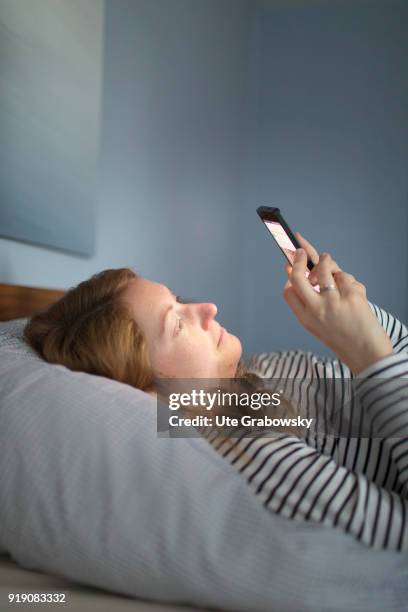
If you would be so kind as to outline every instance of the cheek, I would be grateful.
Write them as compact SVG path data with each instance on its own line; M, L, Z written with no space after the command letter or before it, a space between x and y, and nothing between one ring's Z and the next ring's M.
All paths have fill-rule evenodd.
M174 354L174 361L180 364L184 371L189 372L191 377L198 376L209 376L212 370L217 357L217 355L212 344L202 338L200 342L196 342L188 341L183 343Z
M154 371L159 375L163 375L169 377L186 378L203 377L211 377L217 357L213 347L207 342L194 342L194 338L182 340L180 337L180 342L174 343L174 347L162 347L161 351L159 347L156 347L152 354L152 363Z
M236 336L232 336L228 345L227 349L224 354L221 365L224 371L225 377L230 378L234 377L238 364L242 354L242 346L240 340Z
M225 344L224 350L223 352L232 358L239 360L242 354L242 347L241 342L238 337L229 333L227 341Z

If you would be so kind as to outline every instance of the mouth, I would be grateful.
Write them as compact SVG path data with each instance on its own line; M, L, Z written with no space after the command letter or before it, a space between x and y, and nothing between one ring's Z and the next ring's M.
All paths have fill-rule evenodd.
M225 333L225 329L222 327L221 327L219 339L218 338L217 348L219 347L223 339L224 333Z

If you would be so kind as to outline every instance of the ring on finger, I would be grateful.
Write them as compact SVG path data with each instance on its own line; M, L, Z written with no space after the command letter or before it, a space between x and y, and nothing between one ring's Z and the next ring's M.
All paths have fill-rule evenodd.
M321 285L319 286L320 290L320 293L328 291L338 291L338 290L337 286L333 283L328 283L330 284Z

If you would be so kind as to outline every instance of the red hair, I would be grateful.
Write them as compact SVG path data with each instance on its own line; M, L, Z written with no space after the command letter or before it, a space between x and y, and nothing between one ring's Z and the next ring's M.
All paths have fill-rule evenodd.
M32 317L24 330L24 337L31 347L46 361L64 365L72 370L82 371L111 378L143 390L149 389L153 385L154 375L149 359L145 338L140 328L134 320L129 306L120 299L129 282L139 277L129 268L106 269L71 289L60 299L43 312Z

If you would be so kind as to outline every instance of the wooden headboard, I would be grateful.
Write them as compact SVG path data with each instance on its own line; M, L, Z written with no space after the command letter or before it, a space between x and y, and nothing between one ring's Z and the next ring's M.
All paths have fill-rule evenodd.
M47 308L52 303L61 297L66 292L63 290L38 288L15 285L7 284L0 284L0 321L5 321L19 318L28 317Z

